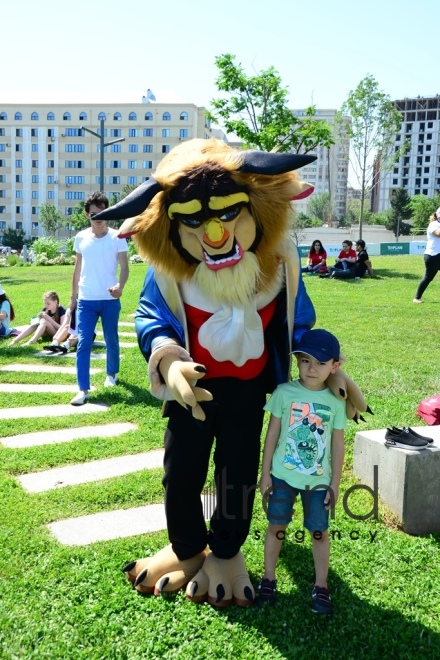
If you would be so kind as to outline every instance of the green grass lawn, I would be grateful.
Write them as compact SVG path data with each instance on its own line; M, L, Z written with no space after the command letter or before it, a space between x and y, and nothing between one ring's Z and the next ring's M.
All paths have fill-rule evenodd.
M120 569L127 561L152 554L168 542L164 532L80 547L63 547L49 533L45 524L56 520L163 501L160 470L151 470L94 483L36 494L27 494L13 477L20 474L162 447L164 426L160 403L148 394L147 366L138 349L122 349L120 387L103 390L104 372L91 377L94 391L90 401L111 404L109 413L83 416L0 421L0 436L113 422L134 422L140 429L116 438L95 438L25 449L7 449L0 444L0 658L103 659L172 658L187 659L340 658L440 658L440 532L419 538L404 534L392 513L381 504L379 520L353 521L339 507L331 527L341 534L332 544L330 582L335 612L330 621L310 613L313 566L309 539L302 540L301 512L288 531L280 559L278 580L279 598L276 607L219 610L187 602L183 593L162 598L143 598L131 589ZM341 494L357 481L352 474L353 439L357 430L423 424L415 414L420 399L440 392L439 362L436 353L440 306L440 277L426 291L423 306L411 303L424 269L422 257L373 257L377 279L345 282L305 276L305 283L317 311L317 327L324 327L337 334L347 360L345 368L361 387L374 413L358 426L350 422L346 433L347 453ZM69 298L72 267L0 268L0 281L16 307L16 325L24 325L42 306L42 293L54 288L65 305ZM243 548L251 578L256 586L263 569L263 538L266 525L261 500L257 497L251 533ZM34 357L35 347L8 347L8 341L0 342L0 364L21 362L73 365L74 360ZM0 394L0 408L68 403L71 394ZM145 265L132 266L122 301L121 321L132 321L145 273ZM0 382L75 383L73 375L7 373L0 371ZM359 513L371 509L370 497L354 495ZM105 367L98 359L91 366Z

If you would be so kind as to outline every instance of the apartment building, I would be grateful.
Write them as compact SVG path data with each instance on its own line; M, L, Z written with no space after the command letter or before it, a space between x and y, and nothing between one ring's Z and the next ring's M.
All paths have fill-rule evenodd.
M39 219L39 205L50 202L68 218L77 203L86 199L90 193L100 188L100 133L101 119L105 120L104 129L104 142L115 142L104 148L104 176L103 189L109 197L122 191L124 184L138 185L151 175L164 155L181 141L193 138L209 139L212 135L209 123L205 116L205 108L189 104L170 104L150 103L148 95L138 104L76 104L72 105L52 104L0 105L0 235L8 228L24 230L27 236L37 237L45 234ZM98 136L89 133L86 128L96 132Z
M335 134L335 144L328 148L320 146L313 152L308 152L317 156L317 161L301 169L298 174L304 180L315 186L315 194L330 193L335 219L344 217L346 212L349 150L350 142L347 137ZM333 125L337 110L327 109L316 109L316 120L325 120L328 124ZM296 211L307 214L310 197L294 203ZM295 116L302 117L306 115L305 110L291 110ZM347 116L344 121L350 121Z
M402 122L401 127L395 138L395 151L407 140L409 144L409 149L404 156L400 158L392 170L380 179L374 190L374 210L381 212L390 208L390 202L393 190L401 187L405 188L410 196L422 194L432 198L440 189L440 95L429 97L407 98L393 102L394 106L402 115ZM376 163L376 168L380 168L380 164Z

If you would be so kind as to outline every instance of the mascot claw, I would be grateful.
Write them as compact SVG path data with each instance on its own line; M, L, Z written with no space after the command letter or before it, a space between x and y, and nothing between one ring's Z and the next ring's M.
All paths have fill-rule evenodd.
M126 564L123 569L127 578L138 592L142 594L153 594L158 597L164 593L174 593L185 587L201 567L207 554L206 550L187 560L179 560L169 545L152 557L146 558Z
M223 608L234 603L240 607L246 607L252 605L254 598L254 591L247 572L243 555L240 551L235 557L228 559L220 559L209 553L201 569L187 587L186 594L189 601L196 602L206 601L214 607Z

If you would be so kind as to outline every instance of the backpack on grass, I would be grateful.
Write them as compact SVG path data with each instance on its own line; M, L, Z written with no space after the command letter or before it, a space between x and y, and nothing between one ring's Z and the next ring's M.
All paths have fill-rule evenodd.
M440 395L435 395L435 396L422 400L419 405L417 409L417 415L424 419L428 425L440 425Z

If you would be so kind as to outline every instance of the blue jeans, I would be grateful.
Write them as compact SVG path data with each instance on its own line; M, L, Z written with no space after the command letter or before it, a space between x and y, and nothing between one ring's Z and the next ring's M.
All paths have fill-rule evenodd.
M272 481L273 491L269 498L267 513L267 518L270 523L277 525L286 525L290 523L292 519L293 509L298 493L301 497L303 508L303 526L312 533L318 531L324 532L328 529L329 511L325 509L324 501L327 491L326 489L308 491L295 488L291 486L283 480L272 475Z
M76 360L77 379L79 390L90 390L90 359L95 328L99 318L101 318L106 349L106 372L109 376L119 373L119 348L118 323L121 304L119 299L90 301L86 300L78 300L77 309L77 320L78 340Z

